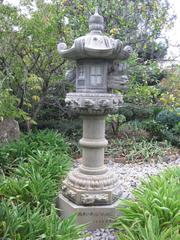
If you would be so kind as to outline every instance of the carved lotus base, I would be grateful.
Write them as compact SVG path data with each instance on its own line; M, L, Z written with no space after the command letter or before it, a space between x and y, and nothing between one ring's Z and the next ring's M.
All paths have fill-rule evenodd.
M116 174L111 170L105 168L105 169L104 173L97 175L89 175L82 173L80 168L79 168L70 172L65 180L64 180L62 188L62 193L66 198L75 203L79 205L88 206L108 205L113 203L114 202L120 197L121 193L120 185L118 183L118 178Z
M122 105L123 101L122 95L113 94L107 93L68 93L65 100L67 105L71 110L72 111L81 114L89 114L93 115L100 114L106 115L105 114L113 113L117 112L121 105Z

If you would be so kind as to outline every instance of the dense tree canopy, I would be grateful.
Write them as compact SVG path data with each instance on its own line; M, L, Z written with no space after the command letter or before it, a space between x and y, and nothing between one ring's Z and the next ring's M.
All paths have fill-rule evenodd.
M55 47L59 41L63 41L70 45L76 37L83 35L88 32L88 18L94 11L94 7L98 4L101 14L105 17L106 32L113 37L118 38L126 44L130 44L133 47L136 61L130 60L131 67L139 63L139 57L142 63L161 58L166 54L167 45L155 42L161 35L162 28L169 28L172 24L174 16L170 16L168 10L170 6L166 0L138 0L134 1L120 0L116 1L74 0L52 0L50 3L43 0L36 0L32 1L26 0L22 0L20 9L3 3L0 4L0 39L1 43L0 50L0 81L1 91L4 89L11 89L12 94L19 98L18 107L25 110L32 119L37 119L39 112L48 99L48 103L58 107L59 111L59 115L64 114L63 98L68 88L71 87L64 79L64 72L70 63L60 58Z

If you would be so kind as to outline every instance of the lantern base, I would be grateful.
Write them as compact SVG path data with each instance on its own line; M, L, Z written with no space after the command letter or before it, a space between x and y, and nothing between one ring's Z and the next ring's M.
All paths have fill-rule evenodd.
M104 228L108 226L113 220L115 218L119 216L119 212L117 208L119 204L119 200L114 203L110 205L102 206L84 206L73 203L61 194L60 194L57 199L57 207L59 211L59 215L63 217L63 218L67 218L73 214L77 214L77 217L76 222L78 225L83 224L87 224L87 228L90 229Z

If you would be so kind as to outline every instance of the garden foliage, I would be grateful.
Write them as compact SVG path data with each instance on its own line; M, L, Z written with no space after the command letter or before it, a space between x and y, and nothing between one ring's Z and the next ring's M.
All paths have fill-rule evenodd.
M161 123L162 124L166 125L170 128L174 127L177 123L178 124L179 121L180 123L180 108L175 109L174 111L164 110L159 113L156 118L157 122Z
M64 0L42 1L34 0L32 1L21 1L20 7L14 7L3 2L0 6L0 26L2 33L0 37L1 45L0 70L0 85L5 89L12 88L12 93L19 101L18 107L28 113L31 122L33 120L37 122L45 118L52 119L59 119L59 117L69 117L71 114L65 106L64 99L66 92L73 88L64 78L65 72L67 68L72 68L72 63L69 63L61 58L58 53L56 47L59 41L66 42L68 46L72 45L74 39L87 33L88 31L88 18L94 11L95 6L99 6L100 12L104 17L106 29L105 30L111 37L120 39L125 45L128 44L132 46L134 50L134 54L129 63L131 80L136 84L148 82L154 83L158 79L162 78L162 74L154 60L162 58L166 53L167 47L167 43L156 43L156 38L160 39L161 30L164 28L170 28L173 22L174 16L169 14L168 10L170 6L167 0L154 0L149 2L140 0L132 1L126 1L122 0L109 2L100 0ZM139 58L142 60L140 63Z
M29 135L23 134L18 142L13 142L6 145L2 145L0 149L0 166L4 172L5 171L12 169L11 168L15 166L21 162L27 162L29 158L29 156L36 156L38 152L45 154L47 152L52 152L52 155L58 157L56 156L60 156L64 153L67 153L69 150L67 144L65 144L64 140L57 132L49 130L43 130L45 131L40 131L35 133L27 134Z
M0 121L3 121L4 119L11 118L15 118L20 119L18 118L26 119L28 118L27 113L23 111L24 110L18 108L18 104L19 100L15 95L13 95L11 90L10 89L6 89L4 90L0 89Z
M167 141L161 142L150 140L145 139L141 138L138 142L136 135L132 138L121 139L117 139L111 140L111 141L106 151L106 154L108 157L120 159L125 161L126 162L157 162L157 161L162 159L166 154L171 147L171 146ZM141 130L140 134L144 133Z
M75 215L66 220L63 220L58 217L55 207L55 201L62 181L70 167L70 158L68 152L68 147L63 140L62 136L52 131L43 131L35 134L28 135L24 135L21 139L19 143L15 142L5 146L0 149L2 171L0 178L0 196L1 200L0 213L0 239L7 239L29 240L40 239L44 239L61 240L65 239L70 240L78 239L82 228L75 225ZM9 161L7 165L6 161Z
M116 220L113 226L117 228L119 240L180 240L180 200L180 168L172 168L157 176L150 177L150 180L142 182L141 186L133 192L134 194L134 200L123 200L120 204L119 210L122 215L118 218Z

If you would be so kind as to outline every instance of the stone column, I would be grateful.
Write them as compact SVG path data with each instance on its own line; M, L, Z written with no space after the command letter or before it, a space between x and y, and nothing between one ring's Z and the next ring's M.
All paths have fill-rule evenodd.
M104 147L106 147L108 143L106 139L105 138L105 116L103 115L98 116L94 115L90 116L86 115L87 116L83 116L83 137L79 142L82 149L83 164L80 168L80 171L85 174L91 175L102 174L108 171L104 164Z

